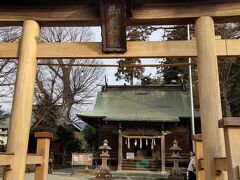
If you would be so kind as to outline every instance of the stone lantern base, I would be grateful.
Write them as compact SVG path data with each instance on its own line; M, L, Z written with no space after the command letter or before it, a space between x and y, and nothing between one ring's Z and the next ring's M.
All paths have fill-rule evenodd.
M112 174L111 176L110 169L109 168L105 169L107 168L100 168L97 173L96 178L97 179L102 179L100 180L105 179L110 179L108 180L112 179Z

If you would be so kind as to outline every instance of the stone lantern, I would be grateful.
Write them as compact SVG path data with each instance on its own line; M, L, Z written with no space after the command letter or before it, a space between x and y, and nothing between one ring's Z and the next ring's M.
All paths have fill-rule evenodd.
M102 159L102 164L99 169L96 176L97 179L112 179L112 175L111 175L109 167L107 165L107 161L109 156L108 151L109 150L111 150L111 148L112 147L108 146L108 142L109 141L105 140L103 141L103 145L98 148L101 150L102 150L102 154L100 154L100 156Z
M179 155L179 151L182 151L182 148L178 146L178 142L175 138L174 142L173 140L173 144L172 148L171 146L169 150L173 151L173 155L172 153L171 157L174 163L174 165L171 171L171 174L176 175L180 175L181 173L181 169L179 167L179 159L182 157Z

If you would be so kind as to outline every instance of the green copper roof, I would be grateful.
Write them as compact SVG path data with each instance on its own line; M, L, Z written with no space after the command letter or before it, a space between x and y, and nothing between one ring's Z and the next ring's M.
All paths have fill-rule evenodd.
M103 119L109 121L154 121L171 122L175 122L179 121L179 117L191 117L190 104L190 98L187 92L175 87L154 87L145 86L147 87L139 86L128 87L120 86L115 86L113 87L108 87L103 91L98 93L96 104L93 110L89 112L79 114L78 116L83 120L88 119ZM195 116L200 116L197 112Z

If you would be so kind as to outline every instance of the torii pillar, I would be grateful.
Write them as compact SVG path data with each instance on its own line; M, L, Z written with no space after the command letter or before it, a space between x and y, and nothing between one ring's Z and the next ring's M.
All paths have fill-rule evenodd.
M165 158L166 160L165 147L165 135L164 133L161 137L161 170L160 174L165 175L167 174L166 167L166 163Z
M118 131L118 171L121 171L122 169L122 161L123 157L122 152L122 132L120 128Z
M40 28L37 22L30 20L26 20L23 25L23 29L22 38L20 44L18 67L17 75L14 93L9 133L8 137L7 152L14 153L13 163L10 168L5 169L4 176L4 180L24 180L25 171L27 156L27 152L32 110L33 99L35 82L37 63L36 55L37 49L37 42L39 38L40 34Z
M216 50L216 42L215 37L214 22L212 18L207 16L202 17L198 18L195 24L196 37L197 41L197 50L198 54L197 61L198 70L199 92L200 108L201 122L203 141L204 162L205 180L227 179L224 173L219 176L216 175L215 167L214 162L214 157L225 157L225 150L223 130L218 128L218 120L222 118L221 102L220 95L219 80L217 59Z

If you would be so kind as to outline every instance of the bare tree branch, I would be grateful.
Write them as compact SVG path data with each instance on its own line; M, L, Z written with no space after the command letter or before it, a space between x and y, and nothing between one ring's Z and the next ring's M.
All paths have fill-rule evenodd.
M74 59L53 59L54 63L64 64L67 66L58 66L58 67L49 65L48 67L39 67L38 71L38 75L37 82L38 92L44 94L48 94L53 100L57 104L62 107L62 119L59 120L59 123L67 123L65 119L74 119L76 111L76 109L80 109L88 105L96 94L96 85L102 80L103 76L103 68L99 67L80 67L70 66L76 63L89 63L90 60ZM42 32L41 37L42 41L47 42L85 42L91 40L93 35L89 28L85 27L81 28L55 27L49 28L42 28ZM101 62L97 60L91 60L91 64L98 64ZM39 61L46 62L46 60L41 60Z

